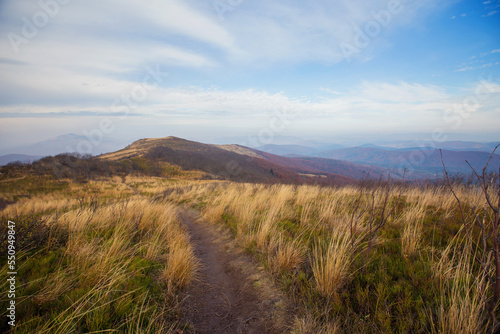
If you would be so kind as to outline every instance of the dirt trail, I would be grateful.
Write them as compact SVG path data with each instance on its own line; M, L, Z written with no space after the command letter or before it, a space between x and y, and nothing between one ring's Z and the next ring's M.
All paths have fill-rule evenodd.
M26 178L26 174L25 176L17 177L18 178L14 178L2 180L1 179L0 183L4 183L20 180Z
M238 250L227 233L222 232L208 222L200 221L197 212L190 210L183 213L182 220L188 229L195 248L195 252L202 265L197 278L187 290L183 308L188 320L194 327L192 332L197 334L214 333L220 334L229 333L286 333L284 324L289 321L290 313L286 308L285 298L275 289L262 271L257 268L248 257Z

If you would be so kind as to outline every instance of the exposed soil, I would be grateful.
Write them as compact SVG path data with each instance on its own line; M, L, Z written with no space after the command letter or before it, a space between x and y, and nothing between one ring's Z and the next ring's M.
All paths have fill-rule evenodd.
M290 315L285 298L275 289L262 271L253 264L251 259L235 246L228 234L207 222L200 219L194 210L183 212L182 219L189 231L196 255L201 263L201 267L196 278L187 289L185 299L182 306L188 322L193 326L191 332L199 334L210 333L222 334L227 333L287 333L286 324L289 320Z
M0 210L6 209L5 208L9 205L15 203L15 202L8 201L2 198L0 198Z

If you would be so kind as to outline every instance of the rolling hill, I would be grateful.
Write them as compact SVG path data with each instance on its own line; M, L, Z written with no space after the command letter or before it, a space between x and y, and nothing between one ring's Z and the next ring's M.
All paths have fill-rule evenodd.
M364 166L342 161L322 158L296 158L284 157L237 145L210 145L174 137L156 139L141 139L121 150L100 156L100 159L119 161L134 159L144 159L150 161L160 161L168 164L180 166L183 170L197 170L206 173L206 178L223 179L248 182L278 182L305 183L340 184L352 183L362 178L365 172L377 176L386 173L385 169L376 167Z
M329 173L338 174L354 178L359 180L366 176L370 176L374 178L378 178L382 175L387 175L389 171L388 169L371 166L352 163L350 162L333 159L308 157L285 157L254 150L266 159L281 166L284 166L296 172L306 174L320 174Z

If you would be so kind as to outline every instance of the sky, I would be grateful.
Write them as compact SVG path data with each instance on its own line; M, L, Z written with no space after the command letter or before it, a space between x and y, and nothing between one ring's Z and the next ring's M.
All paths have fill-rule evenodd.
M206 142L230 142L255 146L273 143L276 139L291 136L328 142L397 140L430 141L459 140L500 141L500 0L473 1L469 0L314 0L310 1L244 0L22 0L0 0L0 149L27 144L69 133L84 135L97 147L102 137L131 142L139 138L175 136Z

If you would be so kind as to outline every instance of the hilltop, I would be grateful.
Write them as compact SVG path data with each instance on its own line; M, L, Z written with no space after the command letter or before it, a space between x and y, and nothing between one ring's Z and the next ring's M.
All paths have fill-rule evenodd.
M353 183L360 179L367 174L377 177L387 173L386 169L330 159L320 158L302 158L284 157L237 145L214 145L201 143L171 136L172 137L141 139L118 151L100 156L99 158L110 161L152 161L156 163L164 163L191 171L200 171L204 173L204 178L224 179L236 181L255 182L279 182L306 183L339 184Z

